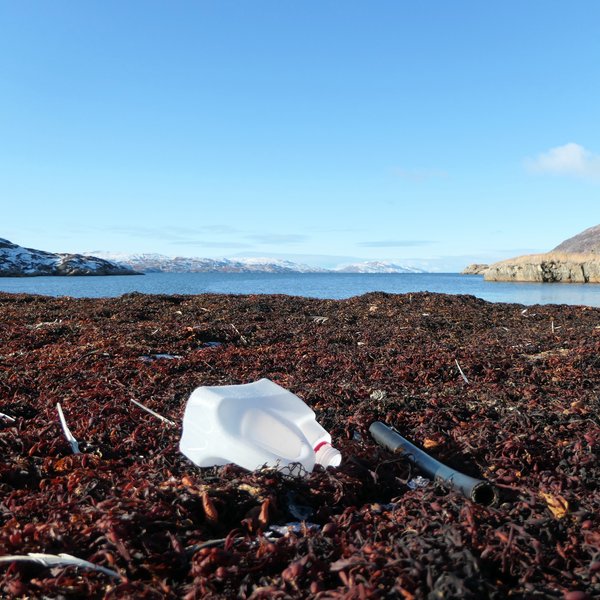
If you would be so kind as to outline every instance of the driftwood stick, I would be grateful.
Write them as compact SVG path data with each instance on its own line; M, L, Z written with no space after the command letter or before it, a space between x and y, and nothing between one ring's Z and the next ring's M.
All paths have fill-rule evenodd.
M173 421L157 413L151 409L145 406L139 402L131 398L130 401L140 408L144 410L156 418L172 426L177 425Z

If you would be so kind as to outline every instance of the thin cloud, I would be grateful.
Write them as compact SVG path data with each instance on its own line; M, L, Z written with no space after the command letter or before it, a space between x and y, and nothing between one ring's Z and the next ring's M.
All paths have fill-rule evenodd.
M239 230L227 225L203 225L205 226L190 227L168 226L161 227L127 226L117 226L109 228L111 232L123 234L130 236L155 239L175 243L188 243L197 236L208 234L216 234L231 235L239 233Z
M392 169L395 176L414 182L419 183L431 180L438 179L446 179L450 176L447 171L436 169L413 169L399 168Z
M301 234L254 234L245 236L245 238L258 243L269 245L280 245L295 244L305 242L309 240L309 236Z
M557 175L564 175L587 179L596 179L600 180L600 155L594 154L582 146L572 142L564 145L552 148L546 152L540 154L534 158L529 158L525 160L525 165L528 170L535 173L545 173Z
M415 247L428 245L435 242L424 240L380 240L378 241L369 241L359 242L357 245L361 247L377 248L400 247Z
M205 248L236 248L234 249L251 248L255 246L248 243L222 240L224 241L200 241L196 239L190 239L188 240L180 240L168 242L172 245L183 246L195 246Z

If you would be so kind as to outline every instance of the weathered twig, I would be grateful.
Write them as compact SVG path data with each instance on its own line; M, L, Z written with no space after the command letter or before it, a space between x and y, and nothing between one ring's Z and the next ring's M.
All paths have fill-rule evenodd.
M177 425L173 421L157 413L151 409L145 406L139 402L131 398L130 401L153 416L166 423L172 426Z
M240 338L244 345L248 345L248 342L246 338L244 337L233 323L230 324L233 329L240 337Z

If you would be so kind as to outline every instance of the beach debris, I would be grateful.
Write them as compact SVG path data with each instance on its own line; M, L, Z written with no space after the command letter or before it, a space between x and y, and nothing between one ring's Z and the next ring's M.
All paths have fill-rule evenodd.
M311 316L310 318L314 323L318 324L322 324L328 321L329 319L329 317L325 316Z
M376 401L381 401L386 399L388 395L386 391L384 390L376 389L371 392L369 396L370 399Z
M287 508L291 515L297 519L301 521L306 521L313 515L314 509L298 500L297 494L293 491L289 491L286 498L287 500Z
M423 488L427 487L432 481L419 475L418 475L407 482L407 487L412 490Z
M455 363L458 369L461 376L465 382L465 383L469 384L470 383L459 364L457 359L455 359Z
M163 416L149 408L144 405L136 400L131 398L130 401L131 402L143 410L147 412L156 418L169 425L174 426L176 425L175 422Z
M181 359L183 356L164 353L159 353L161 354L143 355L138 358L144 362L151 362L159 360L174 360Z
M337 467L341 462L341 453L331 445L331 436L316 420L315 412L299 397L268 379L264 378L251 383L221 386L200 386L193 391L186 404L183 420L183 430L179 446L182 453L198 466L207 467L233 463L249 470L255 470L265 466L301 476L313 470L316 463L324 467Z
M290 533L303 535L310 531L318 531L321 527L317 524L305 521L286 522L284 525L270 525L265 536L270 537L274 534L278 536L285 536L290 534Z
M4 419L10 422L15 422L16 420L16 419L4 413L0 412L0 418Z
M493 507L498 502L499 498L497 490L485 480L473 478L449 467L434 458L404 438L394 429L381 422L374 422L368 429L377 443L391 451L400 454L428 475L436 482L461 493L474 502Z
M59 418L65 437L70 445L73 453L78 455L80 452L78 442L71 432L66 422L62 409L61 404L57 403L56 407L58 412Z
M248 345L248 341L240 332L236 326L232 323L231 322L231 327L234 331L237 334L244 345Z
M52 327L57 325L61 325L64 321L61 319L55 319L57 320L50 321L40 322L32 326L33 329L39 329L45 327Z
M73 567L97 571L114 578L122 580L125 579L122 575L113 570L70 555L65 553L61 553L57 555L41 553L29 553L26 555L10 555L0 556L0 563L27 562L32 562L48 568L65 567Z

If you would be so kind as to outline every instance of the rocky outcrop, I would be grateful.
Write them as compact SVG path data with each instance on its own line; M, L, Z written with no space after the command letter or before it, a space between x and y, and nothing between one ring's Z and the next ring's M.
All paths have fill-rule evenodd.
M5 239L0 239L0 276L7 277L41 276L46 275L58 276L117 275L132 275L141 274L128 267L122 266L100 258L78 254L54 253L19 246Z
M600 283L600 257L592 254L579 254L557 253L552 252L546 254L523 256L490 265L484 274L484 280L489 281L547 282L578 283Z
M469 265L462 274L483 274L486 281L548 282L579 283L600 283L600 224L588 229L558 245L554 250L548 253L522 256L495 263L489 266L481 265Z
M489 267L489 264L474 263L467 266L461 273L467 275L481 275L485 273Z

